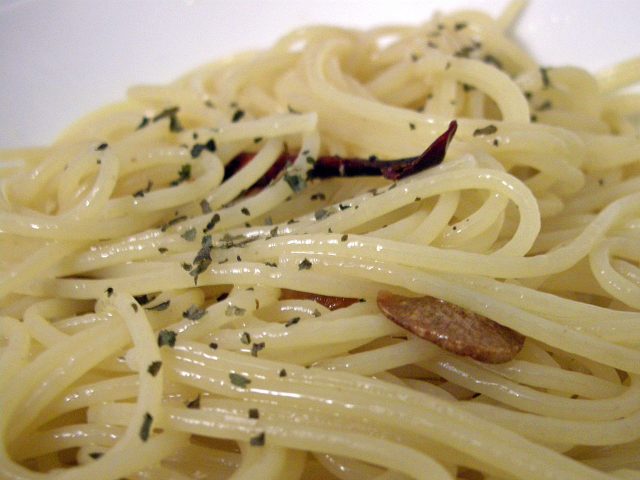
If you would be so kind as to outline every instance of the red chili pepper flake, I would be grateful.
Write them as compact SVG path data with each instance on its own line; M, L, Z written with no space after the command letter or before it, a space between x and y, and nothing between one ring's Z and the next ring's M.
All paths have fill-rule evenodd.
M447 130L428 146L424 152L419 156L393 160L380 160L374 156L366 159L360 158L344 158L337 156L322 156L311 162L312 166L308 173L308 178L327 178L339 176L382 176L391 180L397 180L435 166L441 163L445 156L447 149L457 130L457 123L455 120L450 122ZM276 179L285 169L295 161L297 155L286 152L281 154L265 174L253 185L247 191L251 193L266 186ZM225 168L224 180L228 179L243 168L255 157L255 153L243 152L234 157ZM292 179L298 182L304 180L294 176L287 179L291 183ZM297 187L292 185L293 191L298 191Z
M324 306L330 310L334 310L347 307L358 302L358 299L352 298L329 296L287 289L282 289L281 291L280 300L300 299L305 300L311 300Z
M487 363L503 363L513 359L523 346L525 337L512 329L505 327L486 317L443 300L429 296L413 298L396 295L386 291L379 291L376 303L384 315L395 323L418 336L431 342L450 352Z

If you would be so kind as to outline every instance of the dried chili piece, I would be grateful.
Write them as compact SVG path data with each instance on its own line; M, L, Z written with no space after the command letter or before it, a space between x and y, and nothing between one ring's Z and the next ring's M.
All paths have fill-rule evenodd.
M394 160L380 160L374 157L366 159L358 158L345 158L337 156L322 156L313 162L308 174L309 178L329 178L339 176L382 176L391 180L397 180L414 174L437 165L443 161L448 147L457 129L457 124L455 120L450 122L447 130L432 142L422 154L418 156ZM264 187L277 178L281 172L295 161L297 155L286 152L281 154L265 174L249 190ZM225 180L229 178L243 168L255 157L255 153L248 153L244 152L234 157L225 168Z
M359 301L358 299L353 298L329 296L287 289L282 289L281 291L280 300L300 299L305 300L311 300L324 306L330 310L334 310L347 307Z
M384 315L398 325L450 352L487 363L503 363L513 359L523 346L525 337L517 332L488 318L441 299L428 296L414 298L396 295L386 291L378 292L377 304Z

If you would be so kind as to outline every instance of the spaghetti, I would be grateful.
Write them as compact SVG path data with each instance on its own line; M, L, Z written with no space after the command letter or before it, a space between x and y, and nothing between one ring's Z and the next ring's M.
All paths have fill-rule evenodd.
M476 11L437 16L419 27L383 27L367 31L317 27L294 31L266 50L203 66L169 85L133 87L125 101L102 109L69 128L53 146L2 152L0 216L0 477L8 479L378 479L579 479L640 478L640 144L636 121L640 112L638 94L619 92L640 78L640 58L595 76L573 67L542 68L504 33L515 13L513 8L496 20ZM427 310L447 309L489 319L519 342L505 363L486 363L457 355L419 337L384 315L375 301L382 291L388 303L399 297L434 297ZM352 159L378 167L391 160L419 156L454 120L459 128L442 162L395 180L377 176L345 176L344 160L325 179L311 174L320 158ZM387 307L395 317L423 301L406 301L402 309ZM483 339L468 333L464 352Z

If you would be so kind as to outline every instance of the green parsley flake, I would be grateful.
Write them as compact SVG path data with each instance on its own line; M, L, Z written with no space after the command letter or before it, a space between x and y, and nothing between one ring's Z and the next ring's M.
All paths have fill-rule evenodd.
M187 230L183 233L181 235L182 238L188 241L194 241L196 237L196 229L192 227Z
M177 186L191 178L191 165L189 164L183 164L178 172L178 178L170 182L171 187L172 186Z
M147 369L148 373L155 377L160 370L162 365L162 361L154 361L149 365Z
M153 421L153 417L150 413L146 412L144 415L142 424L140 430L139 435L143 442L147 441L150 435L151 428Z
M169 330L161 330L159 333L157 342L159 347L162 347L166 345L170 347L174 347L176 342L177 334L176 332Z
M183 318L186 318L190 320L196 321L200 319L207 313L206 309L201 308L195 305L191 305L187 310L182 313Z
M199 393L196 398L190 401L186 404L186 407L190 409L200 409L200 403L201 397Z
M225 315L228 316L241 316L245 314L246 313L246 309L233 305L232 306L231 304L226 307L225 311Z
M493 134L497 132L497 128L496 126L491 124L485 127L474 130L473 135L474 136L480 136Z
M152 307L146 307L146 310L155 311L163 311L167 309L170 305L171 301L167 300L163 302L156 305Z
M251 438L249 442L251 446L264 446L265 444L265 432L261 432L261 433Z
M290 174L289 172L285 172L284 177L284 181L288 184L292 191L296 193L302 191L306 187L306 183L302 177L298 175L294 174Z
M246 388L251 382L251 380L247 377L243 375L236 373L232 372L230 373L229 374L229 378L232 384L240 388Z
M306 258L298 264L298 269L301 270L307 270L311 269L312 265L314 264Z

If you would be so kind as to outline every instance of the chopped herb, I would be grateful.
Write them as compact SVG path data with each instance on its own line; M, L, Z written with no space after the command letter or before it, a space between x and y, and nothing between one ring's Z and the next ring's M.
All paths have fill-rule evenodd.
M410 122L409 124L410 130L415 130L416 128L416 127L415 123Z
M243 110L239 109L235 111L232 117L232 122L234 123L239 121L244 117L245 113Z
M150 298L149 295L145 294L142 295L134 296L134 299L141 305L145 305L149 303L153 298Z
M263 139L263 137L255 137L253 140L253 141L255 144L260 143Z
M438 45L434 42L430 40L428 41L427 42L427 47L435 49L439 48L438 47Z
M170 347L174 347L176 342L177 335L176 332L169 330L161 330L159 333L157 342L159 347L167 345Z
M286 322L284 326L288 328L289 327L298 323L302 319L299 317L295 317Z
M186 218L189 218L185 215L181 215L183 216L179 216L175 217L169 221L165 224L160 227L161 231L164 232L168 230L171 227L188 219Z
M134 312L137 313L138 311L138 304L136 303L132 303L130 304Z
M261 433L251 438L249 442L251 446L264 446L265 444L265 432L261 432Z
M100 458L104 455L102 452L90 452L89 455L92 459L96 460Z
M499 141L496 137L493 141L493 145L496 147L500 146L499 145Z
M483 61L488 64L494 65L498 69L502 70L503 67L501 61L499 60L494 56L490 54L489 54L484 57Z
M107 297L111 297L114 292L114 289L112 287L108 287L105 291L107 295Z
M179 110L179 107L175 106L166 109L162 111L154 117L153 117L152 121L155 122L159 121L165 118L169 118L170 122L169 124L169 128L171 132L182 132L183 128L177 117L177 114Z
M145 127L150 123L150 119L148 117L144 116L143 117L140 123L137 127L136 129L139 130Z
M259 352L265 348L265 342L260 342L258 343L254 343L252 346L251 351L251 355L255 357L257 357L258 353Z
M537 115L533 114L530 116L530 120L532 123L536 123L538 120L538 119Z
M192 146L190 153L191 157L195 159L199 157L201 153L205 150L212 152L212 153L216 151L217 147L214 139L210 138L206 143L197 143Z
M264 219L264 224L267 225L273 225L273 220L271 216L269 216Z
M168 248L164 247L159 247L158 249L159 253L163 254L167 252L168 252Z
M411 53L410 57L413 63L418 61L420 57L415 53Z
M148 367L147 369L148 373L155 377L160 370L162 365L162 361L153 361Z
M454 24L454 30L458 31L463 29L467 27L467 23L465 22L459 22Z
M467 92L474 90L475 90L475 87L469 84L465 83L464 82L462 86L464 91Z
M278 227L276 226L270 230L269 236L270 238L277 237L278 235Z
M312 313L315 318L316 316L316 318L321 316L321 312L317 309L314 309L313 313Z
M290 105L287 106L289 112L293 114L300 114L301 112L296 110Z
M533 93L530 91L526 91L525 90L524 95L527 100L529 100L533 97Z
M347 241L348 237L348 234L343 234L341 237L341 241L343 242Z
M206 214L211 213L212 210L210 205L208 201L206 199L202 199L200 203L200 207L203 214Z
M249 333L245 331L241 334L240 339L241 343L247 345L251 343L251 338Z
M307 155L306 158L306 163L312 165L314 165L316 162L317 161L313 156Z
M552 108L552 105L551 101L547 100L541 104L537 109L539 111L544 111L548 110Z
M293 192L298 192L302 191L305 187L306 183L303 178L298 175L293 174L293 175L288 172L285 172L284 177L284 181L289 185Z
M325 194L320 192L320 193L313 194L310 198L312 199L310 200L326 200L326 198Z
M250 216L250 212L248 208L244 207L242 208L241 209L241 213L247 216Z
M415 203L416 202L418 202L422 200L421 197L417 196L414 198Z
M188 241L194 241L196 237L196 229L192 227L187 230L183 233L181 235L182 238Z
M351 205L344 205L341 203L338 205L340 210L343 211L347 209L351 208Z
M451 62L447 62L444 69L447 70L451 67Z
M150 192L153 185L153 181L149 180L146 187L143 189L136 191L133 195L133 197L144 197L145 193L146 193Z
M206 270L212 261L211 255L212 245L211 235L204 235L201 241L201 248L196 255L193 262L195 266L189 273L190 275L194 277L194 281L197 285L198 276Z
M475 129L473 133L473 136L477 136L488 135L493 134L497 132L497 128L496 126L492 124L482 128Z
M548 68L540 67L539 70L540 72L543 85L543 88L548 88L550 85L550 80L548 74Z
M204 103L204 105L210 108L216 108L214 103L210 100L206 100Z
M310 270L313 264L306 258L298 264L298 269L301 270Z
M145 443L148 439L150 434L151 428L153 421L153 417L150 413L146 412L144 415L142 424L140 429L139 436Z
M217 213L215 213L207 224L203 230L204 233L208 233L209 231L213 230L215 226L220 220L220 215Z
M215 342L211 342L209 345L209 347L215 350L218 348L218 344Z
M228 316L241 316L245 314L246 313L246 309L233 305L232 306L231 304L226 307L225 311L225 315Z
M279 372L279 377L286 377L287 375L287 373L285 369L283 367Z
M250 419L259 419L260 415L259 414L259 410L256 408L250 408L248 412L248 415Z
M152 307L146 307L146 310L155 311L162 311L166 310L169 306L171 302L170 300L167 300L163 302L156 305Z
M323 208L322 208L314 212L314 217L316 221L322 220L330 215L330 212L327 210Z
M99 166L101 163L101 159L97 159L96 162Z
M599 180L598 178L598 182L599 186L603 186L605 182L604 183L604 179L600 178Z
M194 400L189 401L186 405L186 407L190 409L200 409L200 401L201 397L199 393Z
M277 264L273 262L264 262L265 265L271 267L276 268L277 266Z
M476 46L470 46L466 45L468 46L464 46L457 51L453 54L455 57L464 58L469 58L474 51L476 50Z
M237 373L229 373L229 377L232 384L240 388L246 388L247 385L251 383L251 380L245 376Z
M104 151L107 147L108 149L108 144L106 143L101 143L96 149L96 151Z
M189 164L183 164L178 172L178 178L170 182L171 187L172 186L176 186L190 179L191 177L191 165Z
M183 318L187 318L187 319L196 321L200 319L207 313L206 309L203 309L195 305L191 305L187 310L182 313Z

